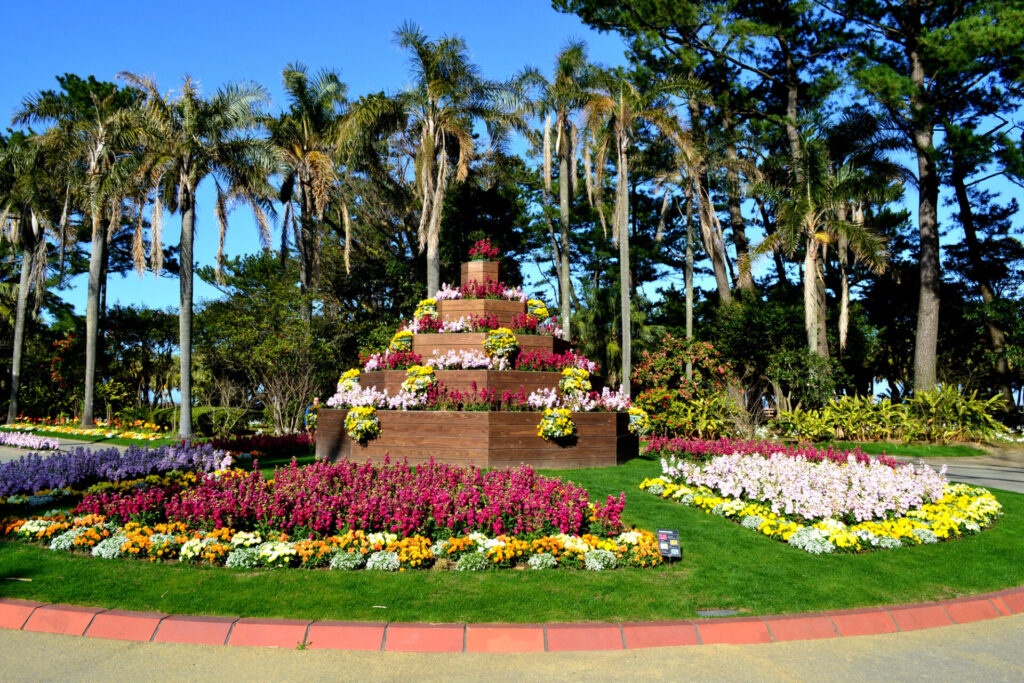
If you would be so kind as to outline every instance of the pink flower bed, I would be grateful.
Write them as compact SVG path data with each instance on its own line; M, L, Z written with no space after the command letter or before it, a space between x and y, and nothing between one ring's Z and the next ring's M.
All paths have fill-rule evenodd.
M180 521L195 527L228 527L238 529L273 529L300 536L324 536L352 529L393 532L403 536L461 534L477 531L495 535L512 534L519 536L555 533L578 534L586 533L617 534L621 529L621 515L625 500L624 494L591 508L588 491L575 485L539 475L530 467L487 471L433 462L412 467L404 463L360 464L343 461L336 463L320 462L300 467L295 464L276 471L273 481L266 481L260 472L203 475L196 485L182 490L169 489L158 495L150 489L128 493L100 493L87 495L75 512L109 515L122 521L138 517L153 521Z
M802 456L794 457L766 450L759 454L734 453L716 456L706 463L670 459L662 461L664 475L675 481L682 481L692 486L706 486L723 496L762 502L769 505L776 514L795 515L807 520L849 517L858 522L902 515L925 504L942 498L946 481L944 465L940 473L923 464L919 470L912 465L894 468L874 460L859 463L852 454L845 463L828 459L812 461Z
M847 450L838 450L832 447L820 448L804 445L790 445L767 441L750 441L731 439L708 440L660 437L652 437L644 451L644 455L659 458L673 457L683 460L705 461L720 455L762 455L767 454L800 457L812 462L826 461L843 464L852 456L857 463L867 464L877 462L895 469L906 464L887 456L873 456L866 454L858 448Z
M0 432L0 445L36 450L55 450L59 449L60 445L58 440L54 439L21 432Z

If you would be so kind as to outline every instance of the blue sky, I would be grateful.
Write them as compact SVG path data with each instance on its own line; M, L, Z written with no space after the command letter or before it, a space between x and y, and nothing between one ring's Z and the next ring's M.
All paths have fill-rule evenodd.
M572 36L587 40L593 60L609 65L623 63L624 46L618 35L598 34L571 16L555 13L548 0L523 0L513 3L451 1L415 2L389 0L373 3L296 0L286 5L228 0L182 0L171 5L142 2L91 2L56 0L52 2L16 3L6 8L5 48L0 54L0 112L7 121L25 94L56 86L55 75L70 72L112 81L121 69L155 76L163 90L175 88L183 74L191 74L208 92L229 81L254 80L268 87L274 99L273 110L284 106L280 83L280 70L291 61L304 61L311 69L334 68L349 85L351 97L380 90L397 91L407 83L405 54L392 43L392 31L405 20L417 21L432 38L450 32L465 37L473 57L489 78L506 78L528 63L548 72L557 50ZM178 306L177 279L129 276L109 278L108 304L143 304L155 307ZM212 264L216 250L216 231L210 187L200 188L196 254L200 265ZM259 250L253 219L245 208L237 208L231 215L226 249L231 255ZM84 275L63 296L82 313L85 306ZM176 244L179 235L176 215L166 225L165 244ZM197 281L197 300L218 296L215 289ZM916 220L916 190L909 186L904 202ZM948 206L939 210L944 227L952 223ZM902 156L899 160L916 170L912 157ZM942 241L960 239L956 231ZM682 281L674 273L667 281Z
M406 20L417 21L429 35L456 34L466 39L472 56L488 78L506 78L528 63L548 71L556 53L569 37L581 37L590 43L592 59L610 65L623 62L623 43L617 35L599 35L573 17L554 12L549 0L519 0L514 3L452 1L418 2L386 0L375 2L336 2L296 0L286 3L181 0L171 3L58 0L49 2L18 2L6 6L4 48L0 53L0 109L5 125L25 94L56 87L55 75L70 72L112 81L122 69L155 76L163 90L173 89L184 74L191 74L208 92L229 81L254 80L270 89L275 110L284 106L280 83L280 71L288 62L303 61L313 70L326 67L338 70L353 97L369 92L399 90L407 83L405 55L392 42L392 31ZM109 278L108 304L143 304L154 307L178 306L177 279L129 276ZM216 253L216 226L209 187L200 192L196 252L199 264L212 264ZM229 255L259 250L254 224L247 210L239 207L231 215L227 240ZM63 296L83 313L86 295L82 281ZM165 227L165 244L177 244L179 225L175 215ZM216 297L217 291L197 281L197 299Z

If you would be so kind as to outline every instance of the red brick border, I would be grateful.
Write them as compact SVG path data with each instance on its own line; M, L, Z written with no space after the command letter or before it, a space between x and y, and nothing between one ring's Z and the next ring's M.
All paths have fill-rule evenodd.
M519 652L613 650L723 643L745 644L846 637L927 629L1024 614L1024 586L997 592L939 602L790 615L625 623L459 624L382 623L184 616L50 604L16 599L0 599L0 628L126 640L245 646L422 652Z

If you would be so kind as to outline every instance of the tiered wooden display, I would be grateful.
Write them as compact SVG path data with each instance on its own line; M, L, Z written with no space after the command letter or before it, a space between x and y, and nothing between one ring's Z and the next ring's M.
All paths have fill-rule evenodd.
M638 441L628 430L628 415L621 413L573 413L578 435L572 444L553 444L537 436L540 412L376 411L382 429L380 437L364 445L354 442L344 429L345 410L321 409L317 422L317 458L383 461L384 457L416 463L432 460L481 467L501 467L527 464L541 468L568 468L612 466L638 453ZM539 389L557 387L561 373L481 370L437 370L437 379L450 389L460 391L491 389L530 393ZM508 326L515 315L527 312L525 303L517 301L472 299L438 301L438 318L451 320L494 313L502 325ZM425 358L453 350L483 351L484 333L414 334L413 351ZM363 372L360 385L398 393L406 371ZM543 349L560 354L572 348L566 341L547 335L516 335L521 350ZM499 279L498 262L475 262L462 264L462 283ZM603 386L599 377L591 380L597 391Z

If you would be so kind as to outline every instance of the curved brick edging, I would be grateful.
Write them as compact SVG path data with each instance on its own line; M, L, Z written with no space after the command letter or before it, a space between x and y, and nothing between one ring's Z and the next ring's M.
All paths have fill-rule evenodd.
M617 650L707 644L747 644L845 637L925 629L990 619L1024 613L1024 586L1003 591L939 602L913 604L884 608L869 608L777 616L618 623L491 624L442 624L318 621L173 615L50 604L16 599L0 599L0 628L123 640L218 645L295 648L304 641L310 649L332 649L407 652L517 652Z

